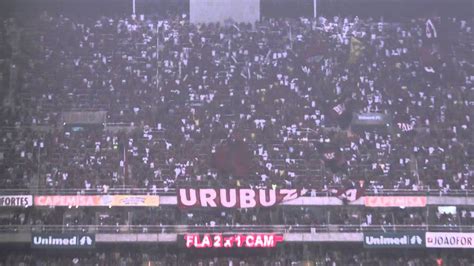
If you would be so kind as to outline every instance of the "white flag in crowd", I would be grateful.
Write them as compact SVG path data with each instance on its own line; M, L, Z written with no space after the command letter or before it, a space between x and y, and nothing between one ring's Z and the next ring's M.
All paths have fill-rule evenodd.
M412 131L414 130L414 126L413 124L405 123L397 123L397 125L401 131L406 132Z
M437 31L434 25L431 20L432 19L428 19L425 24L426 37L429 39L433 38L437 38Z

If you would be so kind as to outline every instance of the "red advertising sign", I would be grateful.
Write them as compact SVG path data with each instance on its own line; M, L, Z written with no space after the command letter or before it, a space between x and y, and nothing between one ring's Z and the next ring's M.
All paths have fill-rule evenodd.
M427 196L366 196L364 199L365 206L368 207L425 207L427 202Z
M236 247L241 248L241 247L248 248L271 248L276 246L279 242L283 242L283 235L271 234L259 233L261 234L245 234L233 235L211 234L206 234L202 235L196 234L190 234L184 235L185 244L187 248L232 248Z
M221 208L243 208L266 207L270 207L280 203L281 202L295 199L304 194L305 190L289 189L237 189L221 189L205 188L201 189L181 188L178 194L178 203L181 208L194 207Z
M97 206L100 201L100 196L94 195L49 195L45 196L34 196L34 202L35 206Z
M159 196L143 195L46 195L42 196L34 196L34 202L36 206L144 206L146 207L159 206Z

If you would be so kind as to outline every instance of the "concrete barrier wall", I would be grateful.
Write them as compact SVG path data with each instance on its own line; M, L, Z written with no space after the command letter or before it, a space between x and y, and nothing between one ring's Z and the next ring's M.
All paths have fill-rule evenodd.
M363 233L288 233L284 235L284 242L363 242Z
M177 234L155 234L151 233L147 234L96 234L96 242L101 243L113 243L118 242L125 243L130 242L134 243L157 242L177 242Z
M160 196L160 205L176 205L178 204L177 200L177 196Z
M155 233L131 234L118 233L116 234L95 234L96 243L177 243L178 238L178 234L153 234ZM284 234L284 241L287 242L360 242L364 239L362 233L321 233L290 233ZM31 239L31 233L7 233L5 234L0 234L0 243L30 243Z
M474 198L472 197L442 197L429 196L427 199L427 205L445 205L464 206L474 206Z
M155 234L151 233L149 234L99 234L95 235L97 243L177 243L177 234ZM364 239L362 233L288 233L284 235L285 242L360 242ZM0 243L29 243L31 240L31 233L9 233L7 234L0 234Z
M3 234L0 234L0 243L30 243L31 241L31 233L7 233Z

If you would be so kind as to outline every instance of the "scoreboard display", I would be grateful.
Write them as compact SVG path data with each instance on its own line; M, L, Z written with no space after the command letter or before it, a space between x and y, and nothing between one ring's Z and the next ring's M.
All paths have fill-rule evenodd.
M258 234L235 234L231 235L219 234L188 234L184 235L184 239L186 248L271 248L276 247L279 242L283 242L283 235L279 234L272 234L260 233Z

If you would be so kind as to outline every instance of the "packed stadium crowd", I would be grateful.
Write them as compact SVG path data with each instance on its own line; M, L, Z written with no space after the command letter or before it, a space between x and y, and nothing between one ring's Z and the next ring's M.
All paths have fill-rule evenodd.
M255 25L234 23L201 25L190 24L185 15L160 20L154 17L69 17L45 13L23 19L5 18L2 31L4 42L12 44L12 61L16 68L18 89L6 98L1 115L2 124L0 161L3 187L22 188L33 185L32 177L37 176L39 185L49 188L107 189L111 187L171 188L179 186L311 187L321 190L344 186L417 190L424 186L445 191L452 189L472 189L474 147L472 130L473 90L472 19L415 19L391 23L369 19L335 17L327 19L265 19ZM63 111L107 111L106 127L69 127L60 123ZM351 123L352 113L380 113L392 116L390 123L378 129L356 128ZM108 130L119 123L128 131ZM41 132L35 128L45 126Z
M71 19L44 14L14 28L22 31L18 58L20 92L15 95L16 107L4 116L5 124L22 125L48 124L55 129L43 134L26 129L3 132L5 173L12 177L5 180L15 186L25 184L36 169L41 179L48 187L90 188L99 185L115 186L122 184L141 187L168 186L195 181L270 186L310 186L314 179L323 188L340 182L346 177L359 179L388 188L411 188L424 184L445 189L471 187L472 140L470 114L472 110L472 54L465 50L461 36L472 36L469 21L449 21L447 27L460 37L460 42L443 47L443 41L424 37L424 20L395 25L337 18L318 22L278 20L263 21L253 28L249 25L191 25L184 19L158 21L124 18ZM125 122L138 127L132 134L95 131L77 132L56 127L61 111L72 110L107 110L107 122ZM352 112L377 112L391 114L397 122L390 133L339 131L348 128ZM350 45L355 41L349 36L356 36L364 41L363 51L357 63L351 64ZM415 177L410 170L411 159L418 163L419 175ZM13 169L12 160L22 164Z
M332 195L343 199L340 192L349 189L377 195L382 190L435 191L441 195L452 190L469 191L474 189L474 129L474 18L424 17L386 21L382 19L352 17L284 18L263 18L254 24L227 22L206 24L191 24L187 15L156 16L152 15L76 15L44 12L30 16L0 17L0 153L0 189L20 189L29 194L107 194L111 190L163 195L179 188L305 188L305 196ZM424 207L373 208L358 206L275 206L271 208L201 208L181 210L179 206L136 207L28 206L5 208L0 214L0 232L60 233L192 233L194 229L220 232L218 227L273 232L401 232L405 229L436 232L472 232L474 209L469 206L440 206L424 203ZM302 248L302 244L285 243L285 248L225 252L186 250L180 246L108 246L100 242L94 251L68 252L14 251L15 245L0 252L0 265L260 265L264 266L305 265L410 265L472 265L473 253L429 252L423 249L388 253L328 244Z

